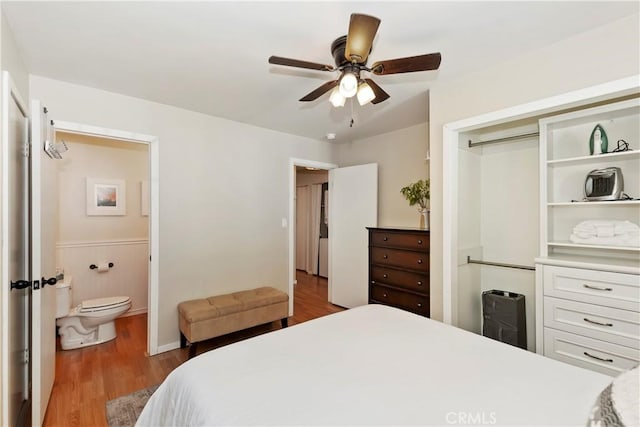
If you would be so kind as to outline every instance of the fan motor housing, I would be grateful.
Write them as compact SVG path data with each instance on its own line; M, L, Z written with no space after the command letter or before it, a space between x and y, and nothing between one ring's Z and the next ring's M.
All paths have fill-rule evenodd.
M344 36L338 37L331 45L331 52L335 62L337 68L340 68L349 63L345 56L345 53L347 37L345 34Z

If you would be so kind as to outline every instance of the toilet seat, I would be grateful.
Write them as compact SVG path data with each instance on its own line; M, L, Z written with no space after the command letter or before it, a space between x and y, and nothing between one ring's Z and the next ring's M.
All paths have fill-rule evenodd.
M87 313L107 310L123 306L130 303L130 298L125 296L118 296L114 297L109 297L93 299L87 300L82 302L79 306L79 313Z

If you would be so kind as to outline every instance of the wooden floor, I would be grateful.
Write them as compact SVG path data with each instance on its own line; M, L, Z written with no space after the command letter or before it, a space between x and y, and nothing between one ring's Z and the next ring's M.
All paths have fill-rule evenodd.
M188 349L177 349L151 357L146 357L146 314L121 318L116 320L117 338L111 342L81 349L56 352L56 378L43 426L106 426L105 405L107 401L149 386L161 383L168 374L187 359ZM327 302L327 280L298 271L296 275L297 283L294 294L294 316L289 319L289 325L300 323L335 312L344 310ZM199 353L280 328L280 321L268 324L204 342L198 346Z

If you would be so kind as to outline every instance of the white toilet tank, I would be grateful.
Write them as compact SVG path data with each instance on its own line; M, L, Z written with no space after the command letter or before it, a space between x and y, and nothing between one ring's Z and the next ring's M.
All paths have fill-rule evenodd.
M70 311L72 302L72 298L71 277L67 277L63 282L59 282L55 285L56 291L56 318L64 317L68 315Z

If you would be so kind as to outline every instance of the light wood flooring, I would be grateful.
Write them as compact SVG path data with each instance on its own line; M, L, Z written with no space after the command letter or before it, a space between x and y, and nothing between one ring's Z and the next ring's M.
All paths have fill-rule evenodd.
M105 407L107 401L162 382L171 371L187 360L188 349L177 349L151 357L146 356L146 315L138 315L116 319L117 338L110 342L77 350L61 351L56 352L56 378L44 422L44 427L59 426L107 426ZM289 319L289 326L343 310L327 301L327 279L296 271L297 284L294 293L294 316ZM280 321L260 326L207 341L198 345L199 353L280 328Z

